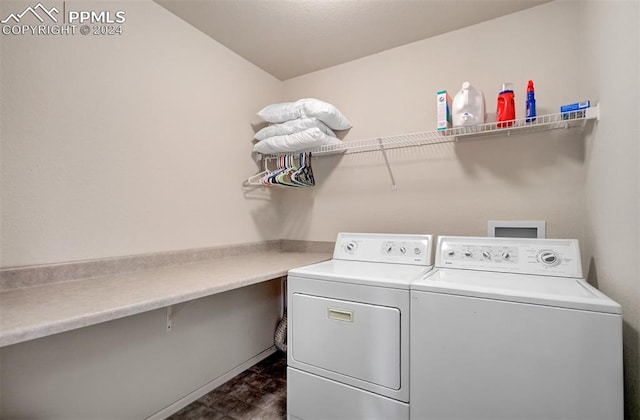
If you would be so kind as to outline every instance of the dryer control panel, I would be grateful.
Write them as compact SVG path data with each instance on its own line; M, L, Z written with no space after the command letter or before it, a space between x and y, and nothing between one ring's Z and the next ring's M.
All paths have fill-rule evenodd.
M358 233L339 233L335 245L333 259L345 260L392 263L429 266L433 264L432 253L432 235L388 234Z
M582 278L582 268L578 240L569 239L503 238L485 237L439 237L436 255L436 267L529 274Z

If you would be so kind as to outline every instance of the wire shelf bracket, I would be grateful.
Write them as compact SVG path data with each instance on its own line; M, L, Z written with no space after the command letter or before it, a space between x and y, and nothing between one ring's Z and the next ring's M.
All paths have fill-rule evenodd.
M393 174L383 142L381 138L378 139L378 140L380 147L380 149L384 158L389 174L391 181L391 189L394 191L398 190L397 189L397 185Z

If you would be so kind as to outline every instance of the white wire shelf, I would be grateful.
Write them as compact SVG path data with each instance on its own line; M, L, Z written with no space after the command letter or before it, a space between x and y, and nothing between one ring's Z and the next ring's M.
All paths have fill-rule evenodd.
M599 105L578 111L537 116L534 121L528 123L527 119L518 119L508 122L503 122L499 123L495 122L466 127L458 127L447 130L447 135L451 136L457 139L461 139L486 136L507 135L529 132L559 129L566 129L574 127L581 127L585 125L587 120L595 119L599 119ZM506 123L513 123L506 127Z
M378 151L382 152L391 181L391 190L396 190L397 186L386 151L391 149L434 145L453 142L472 138L494 136L508 136L521 133L578 127L583 127L588 120L599 119L599 105L582 110L537 116L533 122L526 119L517 119L501 123L493 122L467 127L457 127L440 131L422 132L355 141L345 142L337 145L325 146L294 152L287 152L281 154L298 154L303 152L310 153L315 157L341 153L346 154ZM243 187L252 187L263 186L259 178L269 171L267 166L269 161L275 160L279 154L259 155L258 160L262 159L264 166L263 172L248 179L243 183Z
M522 133L558 129L565 129L584 126L587 120L599 119L599 105L587 109L565 113L550 114L537 116L534 122L527 122L526 118L499 123L494 122L465 127L457 127L445 130L413 133L355 141L349 141L337 145L323 146L304 150L300 152L311 152L315 157L332 154L342 153L349 154L409 147L426 146L454 142L458 140L480 137L512 135ZM497 125L510 124L510 126L501 127ZM277 155L268 155L272 157Z

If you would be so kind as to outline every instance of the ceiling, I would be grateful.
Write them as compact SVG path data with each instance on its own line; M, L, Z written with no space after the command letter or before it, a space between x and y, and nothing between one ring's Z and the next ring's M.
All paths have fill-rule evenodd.
M279 79L284 80L346 62L395 47L434 36L542 4L551 0L302 0L153 0L176 15L233 51Z

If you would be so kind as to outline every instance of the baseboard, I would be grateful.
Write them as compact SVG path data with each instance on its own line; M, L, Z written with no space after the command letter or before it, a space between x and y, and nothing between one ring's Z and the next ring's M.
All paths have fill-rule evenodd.
M230 370L221 376L208 383L154 414L148 417L146 420L163 420L200 398L242 372L276 352L275 346L273 346L253 357L240 365Z

